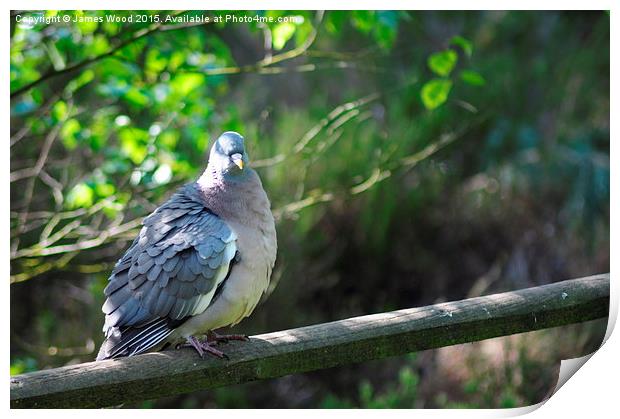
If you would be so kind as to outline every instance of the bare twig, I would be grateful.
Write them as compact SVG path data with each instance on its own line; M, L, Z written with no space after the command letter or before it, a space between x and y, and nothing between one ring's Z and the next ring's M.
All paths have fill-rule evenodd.
M35 257L48 256L57 254L74 252L92 248L99 246L111 238L118 236L141 225L142 218L138 218L133 220L100 232L98 236L94 238L77 242L72 244L49 247L39 248L35 246L17 251L12 258L15 259L25 257Z
M281 163L291 154L297 154L301 152L307 147L310 142L314 140L321 131L333 122L337 120L342 116L360 107L368 104L376 100L380 97L380 93L373 93L357 100L340 105L333 109L327 116L322 119L305 133L299 141L294 145L289 153L283 153L264 159L253 162L251 167L258 168L272 166ZM339 126L345 123L348 118L339 124Z
M92 64L113 55L117 52L141 39L158 32L189 28L196 26L204 25L206 23L187 23L171 25L166 25L162 22L160 22L149 26L149 27L136 31L132 37L111 48L106 52L66 67L62 69L49 71L39 78L28 84L11 92L10 97L13 98L20 95L46 80L64 74L70 73ZM303 44L293 49L273 56L268 54L260 61L251 65L239 67L227 67L202 70L202 73L208 75L227 75L251 72L258 72L262 74L277 74L288 70L281 68L269 68L269 66L288 60L295 58L304 54L314 41L318 32L318 28L324 16L324 11L318 11L315 20L315 25L311 33ZM308 67L299 67L297 71L311 71L316 68L311 65ZM188 12L184 11L173 14L174 17ZM346 67L347 63L341 63L340 68Z
M18 96L28 91L39 84L51 78L70 73L92 64L110 56L141 39L151 35L161 30L165 26L163 22L160 22L139 30L134 33L132 37L111 48L104 53L84 60L66 67L62 69L49 71L39 78L10 93L10 97L13 98ZM174 25L173 29L188 27L185 25ZM174 13L173 16L178 16L187 12L185 11Z
M420 151L411 155L404 157L397 161L388 163L384 168L376 167L368 178L360 183L349 188L348 193L343 194L342 199L360 194L369 190L381 182L387 179L399 170L409 171L419 163L462 136L468 130L485 119L480 117L476 122L471 124L456 131L442 135L438 140L430 144ZM334 193L326 192L320 192L313 190L311 196L306 197L294 202L289 203L275 210L274 215L276 219L280 219L285 216L289 216L301 210L319 203L329 202L334 200L336 196Z
M15 238L11 244L11 255L13 255L18 249L20 241L20 236L24 231L25 225L33 195L35 182L36 178L44 166L49 154L50 149L56 138L60 130L61 125L57 124L47 135L37 162L33 168L25 169L30 171L26 174L23 170L19 178L29 177L24 196L24 210L20 215L18 219L17 232ZM14 182L14 177L11 173L11 182Z
M73 258L77 256L77 253L68 253L53 261L41 262L40 261L34 266L26 271L18 273L20 274L11 275L10 280L10 284L22 282L30 279L49 271L57 269L61 269L69 263Z
M36 176L38 176L44 166L49 154L50 149L63 125L57 124L48 134L45 139L44 143L35 166L28 168L18 170L10 174L10 181L11 183L21 179Z
M312 31L302 45L288 51L273 55L267 47L267 39L272 35L266 28L265 41L265 45L266 53L263 59L255 63L242 66L233 66L214 68L204 68L200 69L188 68L183 68L178 71L180 72L201 74L209 76L232 75L247 73L268 74L280 74L290 72L307 72L314 71L318 69L337 68L348 68L356 65L342 61L334 64L320 65L310 63L289 67L282 67L273 65L296 58L305 54L316 39L319 27L324 15L324 11L318 11L315 20L315 24Z
M332 193L322 193L313 195L297 201L284 205L284 206L273 211L274 216L276 220L280 220L284 215L289 214L295 213L303 209L316 204L321 203L332 201L336 196Z
M30 124L26 124L18 130L10 139L10 147L12 147L20 141L31 131L32 127ZM43 105L36 110L36 117L38 118L47 113L57 101L60 95L56 93L49 98L44 105Z
M39 179L47 185L52 189L52 193L54 197L56 204L57 208L61 207L64 200L64 197L62 192L63 186L60 182L55 179L50 175L45 170L41 169L39 175Z
M267 56L257 64L261 67L272 65L287 60L297 57L305 53L314 42L318 33L318 29L324 17L324 11L317 11L315 18L315 23L312 31L303 44L291 50L273 56L269 55Z

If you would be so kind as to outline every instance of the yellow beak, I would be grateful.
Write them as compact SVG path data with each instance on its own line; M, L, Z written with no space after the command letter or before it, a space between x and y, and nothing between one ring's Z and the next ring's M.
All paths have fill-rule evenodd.
M242 170L243 170L244 166L244 163L241 154L234 154L232 157L231 155L233 163Z

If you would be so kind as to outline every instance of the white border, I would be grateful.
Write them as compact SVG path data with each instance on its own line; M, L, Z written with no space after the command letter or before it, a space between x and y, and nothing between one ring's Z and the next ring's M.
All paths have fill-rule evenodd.
M464 10L611 10L612 69L618 70L617 42L620 7L612 7L620 4L616 1L591 0L587 2L524 0L518 2L478 1L461 2L440 0L429 2L397 1L373 1L361 0L348 4L324 1L302 2L271 1L255 2L234 0L223 2L213 2L143 0L139 1L124 1L119 4L107 4L105 9L168 9L173 8L210 9L288 9L292 10L337 9L402 9L435 10L443 9ZM591 359L541 408L531 413L529 417L540 418L557 417L582 418L586 415L593 417L609 417L611 412L618 411L616 404L619 365L616 353L620 355L620 340L616 332ZM499 411L475 410L448 410L430 411L426 410L380 411L361 410L347 411L333 410L320 412L321 415L368 417L382 415L413 417L468 417L472 418L514 416L524 413L527 408ZM44 1L25 0L6 4L7 11L12 9L101 9L101 1ZM300 417L311 417L318 413L313 410L290 411L286 410L263 410L253 412L239 411L219 412L218 415L268 415L275 418L293 415ZM611 151L611 214L619 213L616 169L619 162L617 149L612 142ZM0 70L3 78L0 88L2 92L2 114L5 121L5 132L9 131L9 67L6 62ZM130 415L157 417L169 416L168 411L143 411L95 410L88 413L96 416L112 414L123 417ZM5 198L1 204L5 216L1 236L9 238L9 182L4 182L1 187ZM7 12L2 27L2 53L6 60L9 50L9 26L6 22ZM8 288L9 268L8 263L9 241L2 242L5 258L2 267L2 275ZM612 278L612 318L616 319L618 311L618 291L616 281ZM4 319L10 319L9 293L7 289L1 296L4 309ZM6 342L1 348L5 362L9 362L9 332L7 327L3 329ZM46 411L44 415L61 416L84 415L80 410L65 411ZM613 256L618 235L617 223L611 219L611 247ZM1 155L6 180L9 176L10 160L8 152ZM38 412L13 410L12 415L29 417ZM612 99L617 96L618 84L612 77L611 86ZM618 115L611 99L611 121L617 120ZM616 272L617 259L611 257L611 271ZM4 145L8 147L9 142L6 134ZM6 392L8 396L8 380L5 380ZM210 414L196 412L190 414ZM9 407L8 397L5 406Z

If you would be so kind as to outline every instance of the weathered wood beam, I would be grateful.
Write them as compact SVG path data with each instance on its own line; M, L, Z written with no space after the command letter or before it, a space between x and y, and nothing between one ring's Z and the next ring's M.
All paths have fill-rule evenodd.
M173 350L108 361L86 363L30 373L11 377L11 408L59 407L72 408L110 406L132 401L153 399L166 396L349 364L413 352L586 321L608 316L609 300L609 273L515 291L422 307L364 316L289 330L254 336L250 342L231 342L223 347L231 360L201 359L192 349Z

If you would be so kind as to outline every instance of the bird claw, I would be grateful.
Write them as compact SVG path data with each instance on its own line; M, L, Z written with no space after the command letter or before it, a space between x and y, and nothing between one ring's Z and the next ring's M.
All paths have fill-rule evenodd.
M177 348L182 347L191 347L197 351L200 357L204 359L206 354L210 354L218 358L223 359L229 360L229 357L223 352L219 350L212 346L208 340L201 340L193 336L189 336L186 343L178 345L177 344Z
M176 346L177 349L184 347L190 347L197 351L200 357L204 359L206 353L221 359L229 359L229 357L222 351L212 346L218 344L236 340L239 341L248 341L250 340L248 336L243 334L239 334L221 335L215 332L211 331L206 334L206 336L203 340L194 336L188 336L186 342Z

